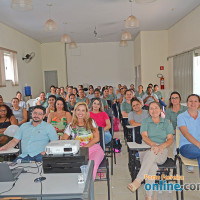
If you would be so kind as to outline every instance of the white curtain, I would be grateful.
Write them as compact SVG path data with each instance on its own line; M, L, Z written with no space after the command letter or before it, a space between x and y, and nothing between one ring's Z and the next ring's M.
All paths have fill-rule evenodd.
M173 60L173 67L174 91L176 91L180 93L182 98L182 102L186 102L187 96L193 93L193 51L192 51L174 57Z
M5 87L6 86L5 75L4 59L4 51L0 49L0 87Z
M13 66L12 64L13 68L13 72L12 85L15 86L19 85L18 74L17 59L17 53L12 52L10 53L12 62Z

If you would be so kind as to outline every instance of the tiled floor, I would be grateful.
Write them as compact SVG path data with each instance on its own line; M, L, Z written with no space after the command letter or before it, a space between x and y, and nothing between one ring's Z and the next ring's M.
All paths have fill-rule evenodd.
M122 152L116 155L117 164L115 165L114 166L114 175L109 177L111 177L110 183L111 191L111 200L136 200L135 193L131 193L127 188L127 186L131 181L131 179L128 168L128 158L127 147L123 139L123 132L121 131L115 133L115 137L120 139L122 143ZM94 183L95 193L95 200L106 200L108 199L107 192L107 185L106 181L102 181L104 182L96 182ZM184 183L200 183L199 172L198 174L198 170L197 166L194 170L194 173L188 173L185 168L185 166L183 166ZM184 192L184 200L200 200L200 188L199 191L192 191ZM171 193L167 192L162 192L164 193L158 193L154 195L158 197L157 199L160 200L175 200L175 192ZM139 190L139 200L141 200L145 199L145 194L144 185L142 185ZM170 148L169 151L172 156L172 148ZM179 194L179 198L180 200L180 196Z

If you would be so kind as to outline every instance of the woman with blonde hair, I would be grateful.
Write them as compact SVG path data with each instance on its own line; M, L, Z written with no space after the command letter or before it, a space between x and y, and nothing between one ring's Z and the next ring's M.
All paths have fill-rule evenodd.
M71 137L75 140L79 140L80 142L80 146L83 147L88 147L89 149L89 160L94 160L93 179L94 181L96 176L97 170L104 157L104 152L99 144L97 144L99 141L99 133L98 128L95 122L90 116L89 110L87 104L84 102L80 102L78 103L77 103L74 109L72 120L72 121L67 127L64 132L64 134L62 138L63 140L67 140Z

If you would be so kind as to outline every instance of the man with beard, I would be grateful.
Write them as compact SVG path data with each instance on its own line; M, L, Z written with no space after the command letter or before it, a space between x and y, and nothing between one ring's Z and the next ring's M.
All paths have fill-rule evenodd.
M19 158L20 159L28 161L33 161L40 162L42 161L42 157L45 153L45 148L47 144L51 141L59 140L56 132L53 126L52 125L45 122L43 120L45 116L45 108L40 105L36 105L38 106L35 106L32 113L32 117L33 121L25 123L24 123L16 133L13 139L7 144L0 148L0 152L2 150L7 150L8 148L15 147L21 140L21 146L22 154L17 157L14 161L16 162Z

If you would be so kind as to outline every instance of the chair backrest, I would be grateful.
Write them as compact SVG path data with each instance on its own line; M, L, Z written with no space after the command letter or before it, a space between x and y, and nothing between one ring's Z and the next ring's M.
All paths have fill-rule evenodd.
M102 127L98 127L100 140L99 143L100 141L100 145L104 151L105 153L105 137L104 128Z
M142 137L140 133L140 130L141 126L136 126L138 127L134 127L135 138L135 142L139 144L142 144Z
M112 107L112 101L111 100L107 100L108 105L111 109Z
M112 138L114 134L113 123L113 117L108 117L110 118L111 128L109 129L112 136Z
M37 100L35 99L29 99L26 103L26 107L28 110L29 107L36 106Z
M11 125L4 131L4 135L6 135L10 137L14 137L15 133L18 131L19 127L20 126L15 125Z
M29 106L28 113L28 120L26 121L30 121L32 118L32 113L35 106L31 106L30 108Z
M180 141L181 132L177 127L176 129L176 145L177 153L179 153L179 149Z

